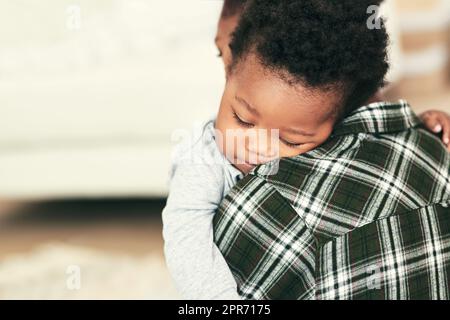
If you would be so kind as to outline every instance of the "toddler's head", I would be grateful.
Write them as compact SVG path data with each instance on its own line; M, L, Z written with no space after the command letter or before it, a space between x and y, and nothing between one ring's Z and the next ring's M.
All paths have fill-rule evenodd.
M261 144L259 140L246 139L242 150L236 150L239 144L234 144L234 151L226 150L228 132L278 129L277 157L292 157L309 151L319 146L329 138L336 123L366 101L383 85L388 66L386 53L388 38L385 28L369 29L367 25L369 0L311 0L307 1L291 0L255 0L248 2L231 39L227 81L216 122L216 127L224 138L218 143L223 152L242 172L249 172L252 167L270 157L267 150L273 149L273 141ZM256 153L262 161L250 161Z

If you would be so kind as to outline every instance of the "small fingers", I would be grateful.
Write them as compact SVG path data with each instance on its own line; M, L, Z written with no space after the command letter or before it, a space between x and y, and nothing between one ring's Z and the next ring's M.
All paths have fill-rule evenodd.
M442 123L437 115L431 112L427 112L420 116L425 126L428 130L432 132L437 133L441 132L443 129Z
M443 143L446 145L448 150L450 151L450 118L446 117L442 122L443 131L442 138Z
M445 145L448 151L450 151L450 116L444 113L436 111L428 111L420 116L426 128L430 131L436 134L442 133L440 134L442 141Z
M450 152L450 117L447 115L442 113L442 114L437 115L436 120L438 123L439 128L442 129L438 132L442 132L442 136L441 137L442 141Z

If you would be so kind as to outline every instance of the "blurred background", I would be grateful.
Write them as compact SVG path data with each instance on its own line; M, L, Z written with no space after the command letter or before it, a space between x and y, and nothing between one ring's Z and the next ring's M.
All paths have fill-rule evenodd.
M214 115L218 107L224 82L224 73L214 45L216 26L222 4L222 0L98 0L94 1L38 0L0 0L0 299L25 298L63 299L100 298L174 299L178 297L164 263L161 216L168 190L167 183L171 148L176 141L177 132ZM384 91L388 100L407 99L418 113L431 108L450 112L450 0L386 0L381 12L387 17L392 45L390 49L392 66L389 76L390 86Z

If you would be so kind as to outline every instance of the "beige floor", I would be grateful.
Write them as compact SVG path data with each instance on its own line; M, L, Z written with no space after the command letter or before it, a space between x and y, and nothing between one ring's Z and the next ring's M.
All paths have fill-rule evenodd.
M0 260L13 253L26 253L46 243L57 242L103 250L107 252L124 253L135 256L141 256L153 252L163 257L163 250L161 212L164 205L164 200L124 200L80 200L28 202L0 201Z
M0 201L0 299L180 299L165 264L163 248L161 212L166 200L115 199L117 200L79 200L24 202ZM76 290L69 289L67 282L71 278L67 268L73 265L80 269L81 287Z

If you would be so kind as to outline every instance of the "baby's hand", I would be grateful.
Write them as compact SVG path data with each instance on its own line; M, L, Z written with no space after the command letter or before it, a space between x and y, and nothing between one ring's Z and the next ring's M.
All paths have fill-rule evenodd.
M424 113L419 116L425 125L426 128L432 132L436 133L442 133L442 139L443 143L447 146L448 151L450 151L450 116L446 113L439 111L431 110Z

